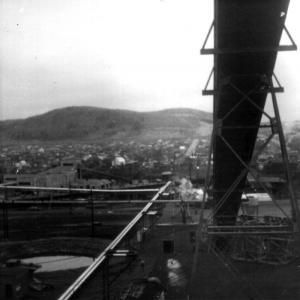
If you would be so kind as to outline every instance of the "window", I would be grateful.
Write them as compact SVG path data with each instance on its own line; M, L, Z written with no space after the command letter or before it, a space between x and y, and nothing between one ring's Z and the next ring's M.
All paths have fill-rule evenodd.
M164 240L163 243L163 253L169 254L174 253L174 240Z

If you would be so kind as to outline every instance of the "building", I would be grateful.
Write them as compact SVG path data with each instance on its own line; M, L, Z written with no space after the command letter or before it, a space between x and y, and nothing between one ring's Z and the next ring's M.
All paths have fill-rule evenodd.
M77 179L72 185L72 187L80 188L93 189L107 189L111 188L112 183L110 180L106 179Z
M79 161L72 158L63 159L60 166L53 168L34 174L19 173L13 174L5 174L3 179L3 183L7 185L10 184L22 186L28 186L51 187L68 187L74 183L77 180L79 171Z

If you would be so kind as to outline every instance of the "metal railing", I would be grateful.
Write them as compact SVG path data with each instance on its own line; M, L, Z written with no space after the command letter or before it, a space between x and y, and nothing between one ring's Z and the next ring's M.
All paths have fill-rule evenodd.
M171 183L170 181L165 184L147 204L131 221L121 232L94 261L75 281L59 298L58 300L67 300L72 298L75 294L90 277L104 262L108 254L115 250L120 243L124 240L126 236L140 220L144 217L145 213L149 210L159 197L169 186Z
M63 188L55 187L47 187L27 186L14 186L0 185L0 189L5 190L9 190L40 191L44 191L71 192L75 192L90 193L91 191L94 193L125 193L146 192L156 192L160 190L158 188L148 189L101 189L73 188L69 188L61 187Z

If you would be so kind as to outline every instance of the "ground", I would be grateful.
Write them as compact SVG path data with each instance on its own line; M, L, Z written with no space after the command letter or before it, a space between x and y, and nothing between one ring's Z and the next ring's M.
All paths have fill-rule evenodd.
M135 234L123 247L128 247L136 252L137 256L123 273L119 273L129 260L111 259L109 272L111 281L110 290L111 299L118 299L121 293L133 279L152 276L160 278L166 290L166 300L196 299L218 300L223 299L271 299L288 299L292 300L300 298L300 260L297 256L288 264L279 266L245 262L239 262L212 250L207 247L207 243L200 244L197 262L194 275L192 277L192 268L195 261L195 241L192 234L196 229L196 222L199 217L199 208L189 207L186 224L182 224L182 217L178 206L173 204L167 204L163 210L163 214L154 227L146 233L142 242L137 242ZM98 237L93 239L84 237L76 238L50 238L52 232L48 232L49 238L26 242L7 242L1 244L1 259L12 257L23 256L27 253L34 255L55 249L59 252L66 254L84 254L93 256L99 254L109 242ZM38 294L31 294L37 299L56 299L85 269L72 270L47 273L40 273L36 276L41 279L50 286L48 290ZM80 299L98 299L102 297L103 269L99 270L75 298ZM98 222L101 216L103 224L106 229L111 228L114 233L113 222L119 228L120 224L127 222L128 214L124 214L124 218L120 217L120 212L115 213L116 218L110 217L102 212L97 220ZM267 214L279 215L280 213L276 207L264 204L259 207L259 214ZM165 241L174 241L174 249L169 251L165 247ZM81 224L88 223L88 213L82 214ZM289 203L283 200L282 205L284 210L289 214ZM79 214L72 220L65 211L68 225L77 219ZM90 226L86 226L82 233L90 233ZM209 215L210 211L206 210L205 217ZM97 236L102 232L96 230ZM108 223L112 227L105 227ZM62 211L59 217L63 217ZM63 225L57 222L57 226Z

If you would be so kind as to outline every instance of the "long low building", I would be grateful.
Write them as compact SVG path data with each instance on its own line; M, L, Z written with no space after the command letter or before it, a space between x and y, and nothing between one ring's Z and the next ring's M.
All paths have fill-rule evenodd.
M11 184L23 186L29 186L52 187L68 187L76 181L79 176L78 171L78 161L74 160L71 161L68 157L67 159L63 160L60 166L36 173L22 173L22 171L15 174L4 174L3 183L6 185Z

